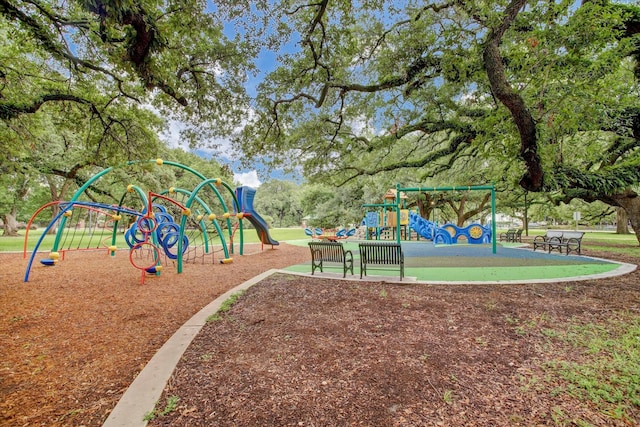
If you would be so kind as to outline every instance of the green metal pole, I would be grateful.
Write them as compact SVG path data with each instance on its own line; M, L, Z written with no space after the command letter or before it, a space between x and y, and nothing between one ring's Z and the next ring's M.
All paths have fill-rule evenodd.
M206 186L214 190L214 191L219 198L225 213L228 212L223 200L220 196L218 191L210 184L217 182L219 179L206 179L197 185L186 202L184 207L190 208L197 196L199 191ZM183 264L181 255L182 247L182 240L186 226L186 216L182 215L180 226L180 234L178 242L178 261L177 272L181 274ZM221 230L216 227L219 233L223 247L223 249L226 258L229 258L229 253Z
M70 201L70 206L72 206L72 203L77 200L82 193L94 182L104 175L108 173L113 170L113 166L109 168L105 169L91 178L81 187L76 192L72 197ZM51 252L57 252L59 248L60 241L62 236L63 230L66 224L67 217L63 216L60 220L52 248Z
M206 227L206 223L204 218L199 222L203 235L203 242L205 247L204 252L209 254L210 250L209 237ZM205 213L208 215L212 214L212 212L208 205L199 197L196 196L195 200L205 209ZM177 188L172 188L176 194L181 194L186 195L187 198L191 197L191 192L185 189ZM159 194L167 197L171 194L168 189ZM216 227L216 231L220 234L219 228L216 221L212 221Z
M396 240L399 245L401 241L400 234L400 221L401 217L400 208L400 184L396 184L396 202L395 206L396 212L396 230L397 238Z
M401 188L398 190L406 192L423 192L446 191L456 191L479 190L490 190L494 189L494 186L487 185L483 186L462 186L440 187L421 187Z
M235 192L228 184L221 180L221 184L228 190L231 195L233 201L234 209L236 214L240 213L240 205ZM242 218L238 218L239 240L239 254L243 256L243 222ZM229 238L232 243L233 233L230 220L227 217L227 229L229 234ZM233 253L234 249L232 244L231 253Z
M491 198L492 220L492 254L496 254L497 250L496 233L496 220L495 205L496 201L495 188L492 184L491 189Z

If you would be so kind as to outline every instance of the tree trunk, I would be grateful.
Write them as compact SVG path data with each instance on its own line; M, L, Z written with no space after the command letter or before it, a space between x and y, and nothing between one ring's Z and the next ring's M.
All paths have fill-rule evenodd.
M58 214L60 212L60 208L59 204L54 204L52 205L51 206L52 214L52 218L55 218ZM48 234L51 235L58 233L57 232L58 227L56 223L56 226L52 227L49 231Z
M417 204L419 211L420 216L430 221L432 220L432 214L435 209L435 203L436 203L435 199L432 195L427 193L423 193L425 196L425 200L419 199L417 200Z
M612 198L616 203L617 206L621 206L625 211L640 246L640 196L632 190L630 190L618 195L612 196Z
M450 204L454 210L456 214L456 225L459 227L463 227L466 219L465 210L466 203L468 198L465 194L461 199L457 210L454 206L452 202Z
M627 213L623 208L617 207L616 210L616 223L617 221L616 230L616 234L630 234L628 227L628 223L629 219Z
M519 131L521 145L520 150L520 156L526 165L526 172L520 181L520 186L526 190L535 192L543 190L544 176L541 159L538 153L538 146L536 124L522 97L512 88L507 79L500 50L500 45L505 31L509 28L521 9L527 4L526 0L512 0L504 12L503 19L496 28L489 32L483 53L483 61L493 95L508 109Z
M474 217L488 209L488 203L490 200L491 193L487 193L482 200L479 205L475 208L470 210L466 210L466 202L469 200L467 195L462 196L461 200L458 206L455 206L454 201L448 201L449 206L453 209L456 215L457 219L457 227L463 227L466 221Z
M18 224L16 218L17 210L14 206L10 213L5 214L2 216L4 225L3 228L3 236L18 236Z

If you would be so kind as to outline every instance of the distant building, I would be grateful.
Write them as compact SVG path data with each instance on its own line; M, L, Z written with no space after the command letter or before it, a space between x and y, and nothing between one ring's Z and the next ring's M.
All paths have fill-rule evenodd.
M518 218L512 217L512 216L500 213L495 213L496 221L496 226L500 228L501 227L509 228L516 227L522 227L523 225L522 220ZM485 218L485 222L488 223L492 220L491 215L487 215Z

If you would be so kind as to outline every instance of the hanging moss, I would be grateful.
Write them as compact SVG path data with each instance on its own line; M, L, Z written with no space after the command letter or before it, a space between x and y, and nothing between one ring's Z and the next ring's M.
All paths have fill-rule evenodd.
M640 181L640 158L634 158L610 167L606 167L596 171L590 171L564 165L559 165L554 167L546 180L549 186L549 190L556 190L560 189L581 191L598 196L596 195L610 196L623 191L631 187L637 186Z

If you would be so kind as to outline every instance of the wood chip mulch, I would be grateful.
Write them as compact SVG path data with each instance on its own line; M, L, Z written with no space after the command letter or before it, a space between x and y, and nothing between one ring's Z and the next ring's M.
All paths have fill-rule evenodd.
M23 281L27 264L21 254L0 253L0 426L98 426L102 424L125 390L154 354L175 331L194 314L224 292L263 272L310 260L309 249L283 243L278 246L245 245L244 256L232 255L233 264L218 264L223 252L216 254L215 264L185 264L180 275L170 262L159 276L146 276L145 284L141 286L141 273L131 265L127 251L118 251L115 257L109 257L105 251L67 252L65 260L52 267L35 262L28 283ZM38 259L47 257L45 252Z
M640 272L619 277L570 283L506 285L427 285L345 281L277 274L250 288L221 320L208 323L186 352L166 388L157 409L164 410L167 399L178 399L174 409L151 420L150 426L361 426L630 425L640 423L640 408L632 406L624 417L560 391L564 383L548 375L547 364L556 360L580 361L586 354L574 351L547 332L571 325L637 317L640 310ZM173 332L197 311L230 288L266 270L309 261L308 248L284 244L261 252L259 245L229 265L187 265L180 276L170 269L140 285L140 276L124 254L108 258L103 252L70 253L64 262L53 267L35 266L29 283L22 282L26 263L19 254L0 254L0 347L3 351L0 379L0 426L100 425L140 370ZM637 264L639 259L621 255L617 260Z

